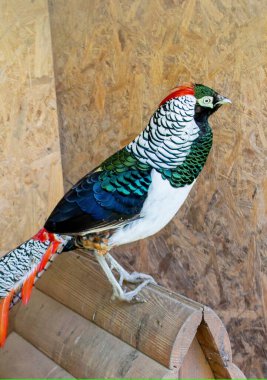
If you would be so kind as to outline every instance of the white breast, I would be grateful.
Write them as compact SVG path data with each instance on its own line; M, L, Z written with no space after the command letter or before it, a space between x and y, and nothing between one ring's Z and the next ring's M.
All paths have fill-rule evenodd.
M109 240L109 245L112 246L120 245L132 242L149 236L154 234L160 230L172 219L184 202L188 195L195 181L190 185L185 186L181 188L175 188L170 185L169 181L162 179L160 172L159 174L154 168L152 171L152 182L149 189L147 198L140 213L140 219L132 222L120 228L113 234Z

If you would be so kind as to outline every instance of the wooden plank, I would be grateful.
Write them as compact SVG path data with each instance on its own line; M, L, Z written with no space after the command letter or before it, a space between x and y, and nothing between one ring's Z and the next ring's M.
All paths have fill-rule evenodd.
M54 300L41 292L35 289L32 298L28 307L16 307L16 317L14 321L14 327L17 332L54 361L74 376L81 378L159 378L165 377L169 378L177 376L177 371L171 371L117 338Z
M47 0L1 0L0 6L1 64L0 102L0 146L1 177L0 184L0 209L1 213L0 226L1 235L0 244L0 255L4 254L37 232L43 224L49 213L63 193L63 187L56 101L48 9Z
M193 342L192 342L188 352L186 355L182 365L179 371L178 378L183 379L213 379L214 375L206 358L196 338L194 338Z
M8 338L7 342L3 349L0 352L0 377L3 378L73 378L73 376L62 368L24 339L14 332L12 332Z
M195 335L202 318L202 306L190 300L166 290L158 286L150 286L143 290L142 294L146 298L147 302L140 304L131 304L120 302L111 302L111 287L98 265L93 261L74 252L69 253L60 256L46 274L37 282L37 287L53 298L80 314L84 317L155 360L169 368L179 368Z

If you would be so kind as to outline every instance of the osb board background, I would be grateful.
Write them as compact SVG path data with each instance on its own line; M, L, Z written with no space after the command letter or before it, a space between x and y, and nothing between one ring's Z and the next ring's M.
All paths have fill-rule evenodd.
M51 209L62 194L63 188L55 92L49 19L47 1L43 0L32 1L28 0L1 0L0 5L0 150L0 255L5 253L38 231Z
M232 99L233 105L220 110L211 120L214 131L214 146L206 167L184 206L172 222L154 237L116 250L116 255L128 268L147 272L153 275L159 283L212 307L225 322L232 342L235 363L250 377L267 375L266 359L267 289L266 229L266 209L267 199L265 155L266 143L266 41L267 1L221 0L182 1L170 0L100 0L96 1L76 0L49 0L59 116L64 176L66 189L105 158L123 146L142 130L161 99L177 84L190 80L207 84Z

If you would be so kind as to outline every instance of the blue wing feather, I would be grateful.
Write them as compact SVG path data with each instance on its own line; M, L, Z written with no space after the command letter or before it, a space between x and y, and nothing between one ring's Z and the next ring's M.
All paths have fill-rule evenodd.
M128 160L125 161L127 165L121 162L113 167L105 165L90 173L78 182L63 198L58 204L46 222L45 227L48 231L62 233L75 233L97 228L103 226L110 228L114 225L133 218L139 215L147 195L148 189L151 182L151 168L147 167L138 168L138 165L130 165Z

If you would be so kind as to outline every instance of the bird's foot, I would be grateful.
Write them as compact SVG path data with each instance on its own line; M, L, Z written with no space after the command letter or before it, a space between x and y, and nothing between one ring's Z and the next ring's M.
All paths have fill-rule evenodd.
M122 286L124 281L126 282L133 283L141 283L152 284L156 285L156 281L154 280L152 276L149 275L144 273L134 272L130 273L125 270L110 254L106 254L106 259L108 262L111 270L115 269L119 275L119 285Z
M112 300L116 300L115 299L128 302L146 302L140 295L139 297L139 293L147 284L156 284L156 283L152 276L146 274L134 272L131 274L126 271L110 254L103 255L99 255L97 251L95 251L95 256L98 262L102 268L106 275L113 288ZM136 288L132 290L124 289L122 287L124 281L131 283L140 283ZM115 270L119 276L119 280L116 279L112 271Z
M144 281L140 284L134 289L133 290L127 291L127 289L123 290L121 286L119 284L119 287L114 287L113 285L113 293L111 298L112 300L116 300L125 301L131 303L142 303L146 302L146 299L141 296L140 296L139 292L146 286L150 283L150 279Z

